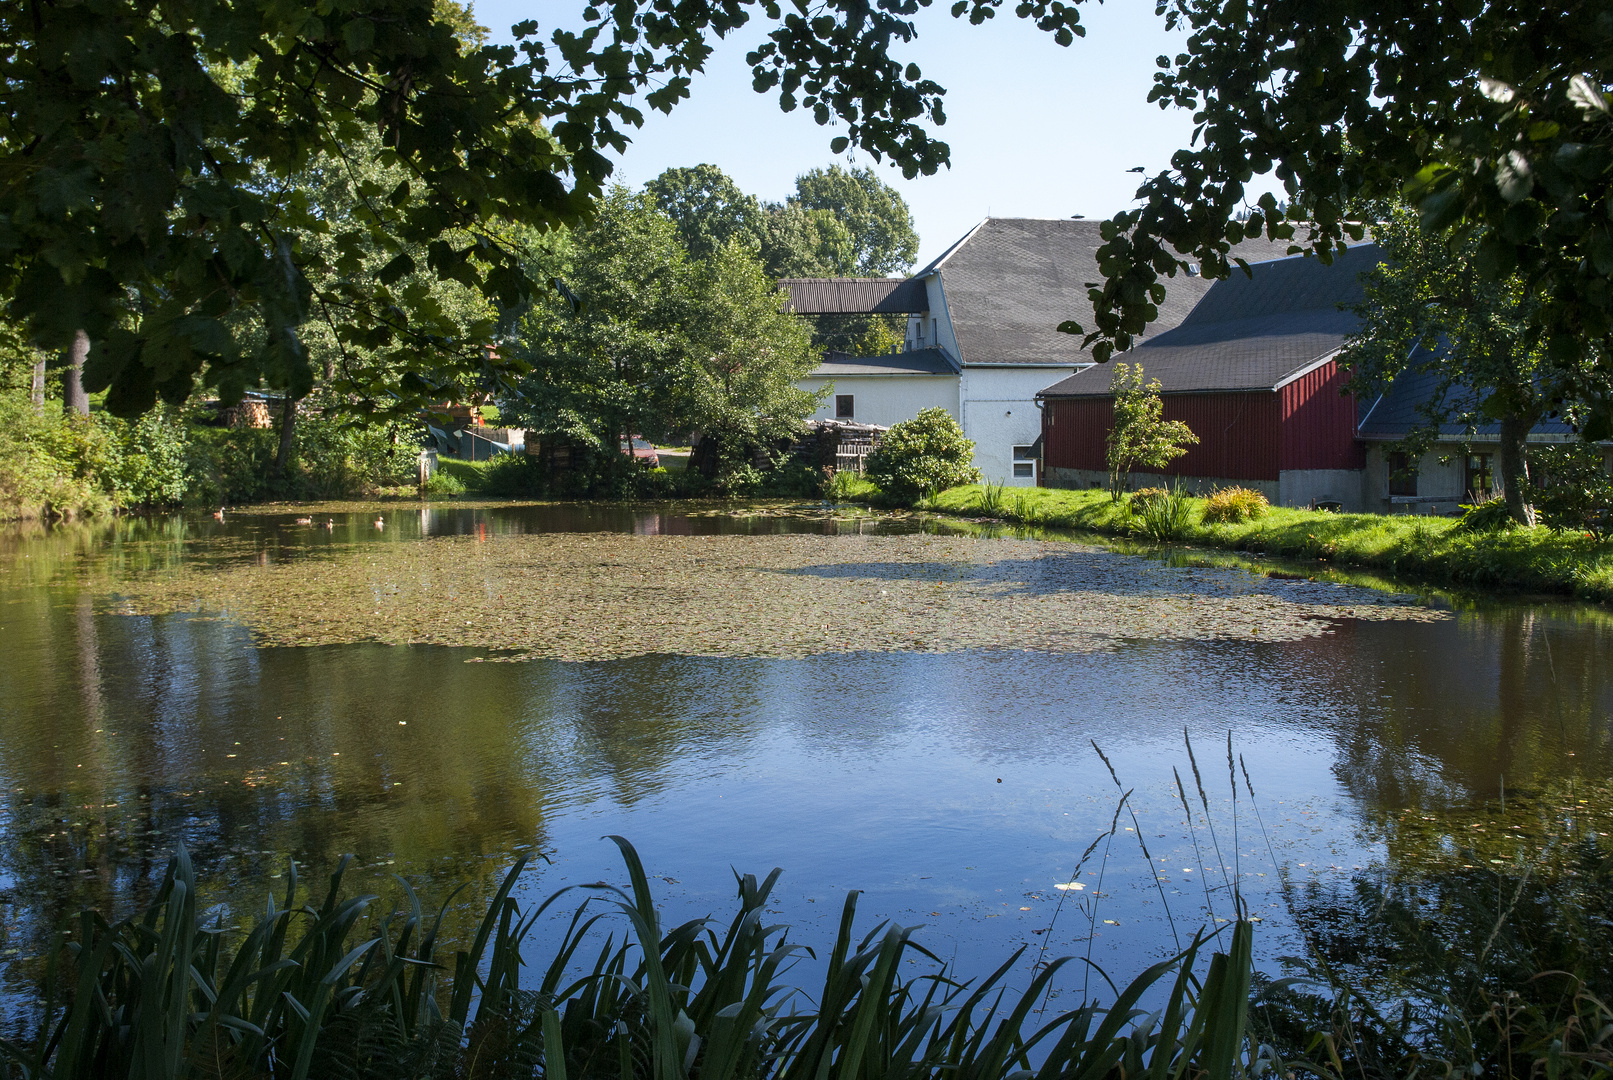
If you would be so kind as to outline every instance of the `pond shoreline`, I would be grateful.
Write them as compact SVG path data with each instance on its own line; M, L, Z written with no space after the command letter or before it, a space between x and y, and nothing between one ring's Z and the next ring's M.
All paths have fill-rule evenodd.
M1613 541L1539 527L1482 533L1460 531L1454 518L1333 513L1273 507L1264 517L1233 524L1203 524L1195 514L1173 543L1311 561L1325 565L1382 572L1402 581L1494 593L1566 597L1603 604L1613 602ZM992 513L983 504L986 497L982 486L970 485L945 491L922 503L923 510L952 517L1071 529L1127 540L1147 540L1125 504L1112 501L1107 492L1037 488L1021 489L1005 495L1009 504ZM877 493L870 489L852 494L852 500L877 505Z

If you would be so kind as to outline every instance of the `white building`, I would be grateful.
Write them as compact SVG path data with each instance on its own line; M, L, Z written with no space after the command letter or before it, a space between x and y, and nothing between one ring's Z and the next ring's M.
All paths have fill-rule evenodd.
M1058 324L1071 318L1089 329L1094 321L1087 290L1102 280L1095 254L1102 243L1097 220L987 218L921 271L907 279L785 279L792 310L799 314L903 313L908 317L905 352L872 358L831 354L800 386L811 391L833 387L817 416L888 425L914 417L921 409L939 405L952 412L976 447L976 464L986 479L1021 486L1036 486L1042 424L1036 394L1093 361L1077 336L1057 332ZM1161 333L1179 324L1210 285L1198 276L1180 276L1167 282L1167 294L1149 334ZM1249 260L1281 254L1275 247L1258 242L1239 246Z

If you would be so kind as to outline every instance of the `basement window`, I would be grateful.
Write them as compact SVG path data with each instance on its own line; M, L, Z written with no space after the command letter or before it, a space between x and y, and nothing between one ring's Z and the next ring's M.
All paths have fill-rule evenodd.
M1017 479L1035 479L1035 469L1034 444L1012 446L1013 463L1012 467L1013 477Z
M855 417L854 400L854 395L836 395L835 399L836 415L837 419L849 419Z

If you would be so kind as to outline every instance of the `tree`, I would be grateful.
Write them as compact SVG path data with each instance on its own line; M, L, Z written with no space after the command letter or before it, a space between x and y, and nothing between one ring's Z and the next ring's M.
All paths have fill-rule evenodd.
M885 276L906 274L918 253L918 239L909 209L903 197L868 168L843 169L836 164L824 169L812 169L796 178L796 194L788 202L808 211L830 211L849 233L850 245L836 271L836 276Z
M1365 201L1408 197L1430 231L1470 247L1478 272L1488 282L1519 275L1534 300L1522 342L1566 374L1613 363L1613 228L1603 210L1613 195L1613 110L1604 91L1613 67L1613 2L1578 0L1548 6L1505 0L1312 3L1308 0L1162 0L1157 9L1170 27L1189 28L1181 54L1159 58L1151 100L1195 113L1195 141L1137 191L1143 204L1106 222L1099 262L1104 281L1090 290L1096 317L1087 339L1099 361L1128 346L1156 316L1166 279L1197 262L1206 276L1225 277L1232 269L1231 245L1261 232L1325 259L1372 225L1351 216ZM1581 434L1594 439L1613 433L1613 401L1592 386L1575 388L1588 405ZM1270 193L1249 205L1248 184L1270 173L1286 192L1287 213Z
M702 164L688 168L670 168L645 185L658 208L674 222L687 253L696 260L710 257L732 242L759 244L763 212L758 199L740 190L737 184L715 165Z
M1107 439L1106 461L1109 469L1111 499L1119 502L1126 478L1135 467L1161 469L1187 452L1187 447L1200 441L1185 422L1164 420L1160 381L1144 381L1143 365L1118 362L1112 375L1111 388L1114 398L1114 422Z
M673 221L657 211L650 196L617 186L606 195L592 224L573 233L571 244L543 268L564 276L580 302L576 307L558 300L537 304L518 327L516 347L529 370L509 404L529 432L591 451L613 466L619 441L631 435L662 434L671 422L667 407L680 358L681 332L690 267Z
M581 304L576 307L556 302L537 305L520 326L520 350L531 371L507 405L534 434L593 452L604 473L628 464L616 447L627 436L701 433L702 470L721 484L748 462L754 448L793 433L819 400L793 386L815 366L808 328L783 311L777 288L748 248L731 242L704 260L691 260L682 247L677 224L658 210L651 195L618 187L609 192L593 225L574 234L573 248L558 255L547 270L565 275Z
M1422 228L1413 211L1400 206L1373 233L1388 260L1363 278L1362 328L1350 339L1346 350L1356 392L1366 395L1410 374L1433 376L1432 396L1418 406L1426 424L1407 445L1412 452L1422 454L1442 423L1458 422L1470 429L1491 421L1499 424L1498 465L1509 516L1521 524L1534 524L1525 451L1528 433L1543 416L1566 408L1575 396L1575 385L1591 385L1595 372L1571 373L1548 359L1546 347L1529 333L1541 303L1518 273L1491 279L1477 269L1477 240L1458 244Z
M687 339L676 378L671 412L676 428L699 432L701 438L691 464L723 485L748 468L757 447L767 447L795 436L827 392L810 393L795 385L818 365L809 327L781 308L779 289L750 251L733 242L693 268L685 324Z
M647 106L665 112L685 97L718 38L737 31L760 9L775 25L750 58L759 91L778 91L781 108L810 108L819 123L844 122L830 146L893 159L908 175L935 172L949 155L922 125L943 122L942 88L888 55L890 43L912 39L913 26L886 5L828 0L809 19L760 0L675 5L639 0L583 7L583 28L540 35L534 20L517 25L518 46L492 46L462 39L465 17L439 14L432 0L244 0L229 4L109 0L97 4L0 5L0 294L37 344L60 350L82 329L92 340L85 387L108 390L108 408L126 416L188 397L200 380L230 399L264 383L301 398L314 379L302 328L310 316L310 256L292 240L298 230L329 233L336 268L346 273L370 246L389 253L378 275L351 283L355 308L384 309L387 289L419 270L479 290L505 308L519 307L541 287L497 223L518 222L540 232L582 223L595 212L611 168L602 150L623 148ZM380 162L407 174L391 191L364 187L359 212L344 220L321 219L290 180L322 156L349 156L366 133L380 139ZM488 353L456 347L422 359L431 380L412 370L392 389L399 398L426 403L484 378ZM1017 10L1068 39L1081 29L1073 8L1057 0L1033 0ZM1003 0L966 0L976 21L994 13ZM418 314L405 291L392 318L407 323Z
M975 443L967 438L957 420L945 408L933 407L922 410L913 419L893 425L867 460L866 475L885 495L895 499L909 500L980 480L982 475L973 464Z

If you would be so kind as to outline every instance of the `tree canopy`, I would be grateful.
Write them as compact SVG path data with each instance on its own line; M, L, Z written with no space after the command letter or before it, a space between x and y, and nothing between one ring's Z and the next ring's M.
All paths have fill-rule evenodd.
M807 325L782 310L778 290L749 248L731 241L703 260L688 257L675 223L658 209L653 195L617 187L607 194L593 223L575 231L567 251L557 252L545 270L564 274L587 303L578 311L558 301L537 304L519 326L517 350L531 370L508 405L535 438L559 440L577 449L595 451L606 469L625 465L615 446L630 434L661 438L701 433L702 464L708 476L726 484L755 447L792 434L818 400L794 386L816 366Z
M86 329L95 343L84 378L115 413L130 414L190 395L199 380L230 398L259 383L306 394L314 375L302 331L311 306L310 267L343 273L354 304L387 310L396 325L415 314L408 294L388 292L418 270L476 289L506 308L519 306L539 288L504 221L541 231L584 222L602 196L611 167L603 151L623 149L648 108L667 111L683 98L719 39L763 14L773 27L750 57L758 90L777 93L782 108L809 108L819 123L840 122L834 152L855 146L912 174L935 172L949 157L925 126L944 122L941 87L889 56L889 45L912 38L911 14L930 0L871 5L864 0L826 0L811 18L763 0L670 5L657 0L616 0L584 7L582 29L544 32L534 20L517 25L518 46L487 45L464 33L466 20L425 0L245 0L230 4L108 0L92 4L0 5L0 293L34 340L54 349ZM356 212L341 221L321 217L294 180L318 160L347 161L367 136L379 140L378 163L404 175L391 189L361 183ZM464 341L425 342L421 362L390 389L399 399L431 400L482 377L491 354ZM1082 30L1074 7L1056 0L1028 0L1015 10L1068 41ZM955 10L981 22L1003 0L964 0ZM317 255L294 239L297 232L326 234L330 243ZM375 249L388 255L377 273L360 272Z
M1517 273L1537 303L1524 333L1565 371L1586 359L1608 365L1613 315L1613 110L1605 93L1613 64L1613 1L1579 0L1544 6L1511 0L1342 0L1324 5L1301 0L1158 0L1156 10L1170 26L1189 30L1180 54L1160 57L1151 100L1194 112L1195 139L1137 191L1142 204L1109 220L1099 257L1105 280L1091 291L1097 320L1084 331L1099 360L1128 347L1156 315L1166 279L1195 261L1212 278L1232 272L1231 246L1247 235L1264 234L1326 259L1370 225L1354 215L1361 206L1405 194L1429 229L1470 247L1479 273L1495 282ZM1613 403L1586 385L1586 436L1613 434ZM1270 174L1283 186L1287 214L1272 194L1248 198L1255 177Z
M918 238L906 201L870 169L832 166L810 170L796 179L796 194L789 203L809 211L829 211L848 230L850 243L839 272L847 276L881 276L906 274L918 253Z

